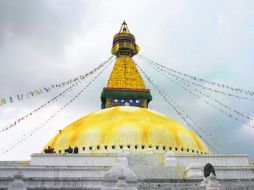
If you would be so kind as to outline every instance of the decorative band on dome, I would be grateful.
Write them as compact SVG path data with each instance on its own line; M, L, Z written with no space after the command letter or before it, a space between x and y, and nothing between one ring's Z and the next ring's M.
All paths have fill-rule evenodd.
M128 150L132 152L136 152L134 151L141 152L146 152L150 150L156 153L157 152L161 152L161 151L165 152L170 151L177 153L193 154L198 155L206 155L210 153L200 149L197 149L185 148L178 146L171 146L159 144L160 145L154 145L136 144L132 145L128 144L119 144L121 145L115 144L102 144L94 145L90 144L92 145L82 146L77 146L73 147L69 146L62 150L53 148L51 147L45 148L43 152L48 154L51 153L65 153L74 154L90 152L92 151L98 153L109 153L113 151L118 152L122 150ZM49 148L54 151L48 151Z

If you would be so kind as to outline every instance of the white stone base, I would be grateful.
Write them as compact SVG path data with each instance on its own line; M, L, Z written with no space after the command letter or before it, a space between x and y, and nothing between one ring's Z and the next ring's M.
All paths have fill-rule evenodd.
M120 161L132 171L134 172L137 178L137 182L129 182L125 177L125 182L118 179L107 181L108 185L104 188L118 188L126 182L131 189L137 187L141 190L164 190L173 187L181 188L191 190L205 190L200 186L201 178L205 164L210 163L214 166L217 178L225 188L226 186L228 190L239 189L254 188L254 166L249 165L247 155L172 155L154 154L124 154L120 155L114 154L32 154L30 162L10 161L4 161L0 162L0 190L7 190L9 183L13 181L13 177L19 169L24 176L23 180L28 189L38 189L42 190L47 189L56 190L64 188L67 190L72 189L89 189L100 190L105 182L102 177L108 172ZM199 167L192 163L198 163Z

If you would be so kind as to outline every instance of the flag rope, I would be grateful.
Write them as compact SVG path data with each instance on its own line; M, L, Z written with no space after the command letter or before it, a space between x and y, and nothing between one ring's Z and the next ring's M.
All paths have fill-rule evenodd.
M26 99L30 99L32 97L36 97L43 94L52 92L53 90L54 89L59 88L57 89L62 88L66 86L68 86L74 83L74 84L78 81L83 80L89 75L90 75L95 71L90 71L90 72L82 74L78 76L72 78L68 80L55 84L40 88L25 93L17 94L19 95L14 95L7 97L0 97L0 107L2 107L10 103L13 103L18 101L22 101ZM113 56L110 56L105 62L109 61L111 60ZM102 62L101 67L103 64Z
M137 55L139 56L137 57L146 62L149 62L157 65L164 68L165 69L170 72L178 75L178 77L185 77L191 79L192 84L200 87L207 90L224 95L230 96L231 97L235 97L235 98L247 100L254 101L254 99L249 97L245 97L248 96L254 96L254 91L246 90L239 88L234 87L221 83L208 81L208 80L193 76L176 70L165 66L155 62L149 59L142 55ZM208 87L195 83L198 82L199 82L210 85L227 90L233 91L233 92L242 94L246 95L246 96L242 96L219 90ZM193 82L194 81L197 81L195 82Z
M4 127L0 129L0 132L3 132L8 130L16 126L21 122L30 117L36 113L37 113L48 106L52 103L58 101L60 97L62 97L68 93L72 91L75 86L79 86L78 85L81 80L82 79L78 79L76 82L62 92L58 94L54 97L43 104L39 107L30 112L23 116L17 119L11 123ZM110 57L110 58L103 62L99 65L96 67L91 71L84 75L84 77L82 80L92 75L99 70L109 62L112 60L113 56Z
M105 66L91 81L76 94L76 95L53 114L45 121L40 124L40 125L33 129L28 133L23 135L15 141L9 144L6 148L2 148L0 152L0 154L1 156L7 153L21 144L25 141L30 137L34 135L34 134L45 126L52 120L62 111L70 104L76 100L84 91L85 90L100 76L102 75L102 74L109 66L109 65L114 61L110 59L107 64L103 65Z
M180 106L175 103L172 98L170 98L166 92L160 89L158 85L154 83L154 79L153 81L142 68L135 62L135 64L137 67L149 82L159 93L163 98L173 109L187 125L187 126L195 132L206 144L212 148L214 152L218 153L219 151L209 142L197 131L187 119L188 119L192 122L195 123L191 117L180 108Z
M220 101L201 91L197 89L192 86L187 82L183 80L177 76L173 74L165 72L166 71L162 69L157 67L158 68L154 68L155 65L151 65L152 68L162 75L168 79L172 82L176 84L190 94L203 101L210 106L224 114L230 118L240 122L252 128L254 128L254 126L250 124L253 119L249 116L225 104ZM216 106L215 104L208 101L201 97L201 96L205 97L210 100L211 100L225 109L229 110L230 111L236 115L240 116L246 120L244 120L236 116L234 116L226 111ZM192 90L196 91L199 94L194 93ZM170 78L168 77L174 77L174 79ZM165 75L165 74L169 74L170 75Z

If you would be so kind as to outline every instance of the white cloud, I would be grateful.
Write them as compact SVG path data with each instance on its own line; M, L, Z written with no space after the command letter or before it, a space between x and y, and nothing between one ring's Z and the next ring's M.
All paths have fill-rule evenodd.
M246 125L244 125L240 128L239 133L243 136L247 138L251 138L253 139L254 137L254 116L251 121L248 121L250 122ZM251 127L252 125L253 127Z

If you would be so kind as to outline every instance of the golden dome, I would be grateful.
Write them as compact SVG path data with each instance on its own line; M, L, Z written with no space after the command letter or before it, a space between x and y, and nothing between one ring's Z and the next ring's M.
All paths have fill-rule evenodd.
M79 152L100 153L118 152L128 150L132 153L139 153L147 151L160 152L171 150L177 154L183 153L192 154L208 154L209 150L197 135L174 120L162 114L147 109L136 107L119 106L97 111L83 117L66 127L47 143L44 149L45 149L49 146L53 148L57 152L65 153L64 152L70 145L73 149L75 146L79 148Z

